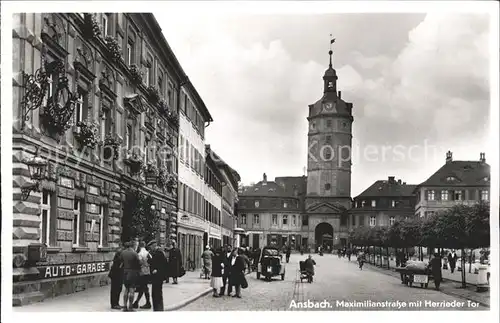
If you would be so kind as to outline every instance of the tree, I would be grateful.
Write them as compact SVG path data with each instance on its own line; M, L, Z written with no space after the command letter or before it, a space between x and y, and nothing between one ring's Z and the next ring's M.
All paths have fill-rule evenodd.
M153 205L154 199L150 196L146 196L138 190L129 190L126 194L126 198L124 208L124 212L122 220L122 233L121 238L122 242L130 241L135 238L146 241L146 242L156 238L160 228L160 219L155 210L150 207Z

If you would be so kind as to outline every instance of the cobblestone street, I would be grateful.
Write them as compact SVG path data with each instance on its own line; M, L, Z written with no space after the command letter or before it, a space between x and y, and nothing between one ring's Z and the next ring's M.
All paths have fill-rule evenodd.
M399 301L407 306L412 302L422 301L421 306L411 308L410 310L435 310L474 309L487 310L488 308L478 304L474 307L470 306L466 300L451 296L432 289L430 284L429 289L422 289L418 287L410 288L401 284L399 279L382 273L367 266L360 271L354 259L350 262L332 255L319 256L313 255L317 265L313 284L300 283L298 272L298 262L306 257L294 254L287 265L285 281L281 281L280 276L269 282L256 279L255 272L247 276L249 287L242 291L242 298L240 299L230 297L214 298L210 295L203 297L183 308L182 311L223 310L289 310L291 304L299 302L321 302L325 300L330 304L328 310L381 310L385 308L377 307L353 308L339 305L337 301L350 301L395 302ZM464 307L438 307L438 302L462 303ZM437 302L426 306L425 301ZM392 307L384 309L397 310L397 308ZM408 307L400 309L408 310Z

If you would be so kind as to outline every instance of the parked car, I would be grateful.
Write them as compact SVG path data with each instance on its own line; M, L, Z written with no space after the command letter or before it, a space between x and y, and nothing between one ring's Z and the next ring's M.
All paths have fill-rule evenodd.
M270 281L274 276L280 276L283 281L285 277L285 265L282 261L282 257L276 247L264 247L261 252L259 259L256 277L258 280L262 276L264 276L266 280Z

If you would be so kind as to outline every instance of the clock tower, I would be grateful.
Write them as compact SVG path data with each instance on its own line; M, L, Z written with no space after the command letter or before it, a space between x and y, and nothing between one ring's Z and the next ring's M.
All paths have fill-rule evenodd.
M341 99L341 91L337 92L337 82L338 78L335 70L332 65L332 49L328 52L330 57L329 66L323 77L323 95L316 103L309 105L309 114L307 119L309 124L308 137L307 192L305 204L306 214L309 219L309 237L308 241L313 242L315 247L319 245L329 245L333 247L337 247L347 244L348 226L347 210L351 208L351 167L352 125L353 121L352 110L352 104Z

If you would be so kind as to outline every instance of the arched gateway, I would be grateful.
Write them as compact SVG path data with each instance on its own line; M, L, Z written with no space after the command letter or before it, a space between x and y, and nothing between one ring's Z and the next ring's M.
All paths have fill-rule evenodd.
M334 242L333 226L330 224L326 222L322 222L317 225L315 229L315 244L317 247L320 246L327 247L325 246L330 246L330 248L333 248Z

